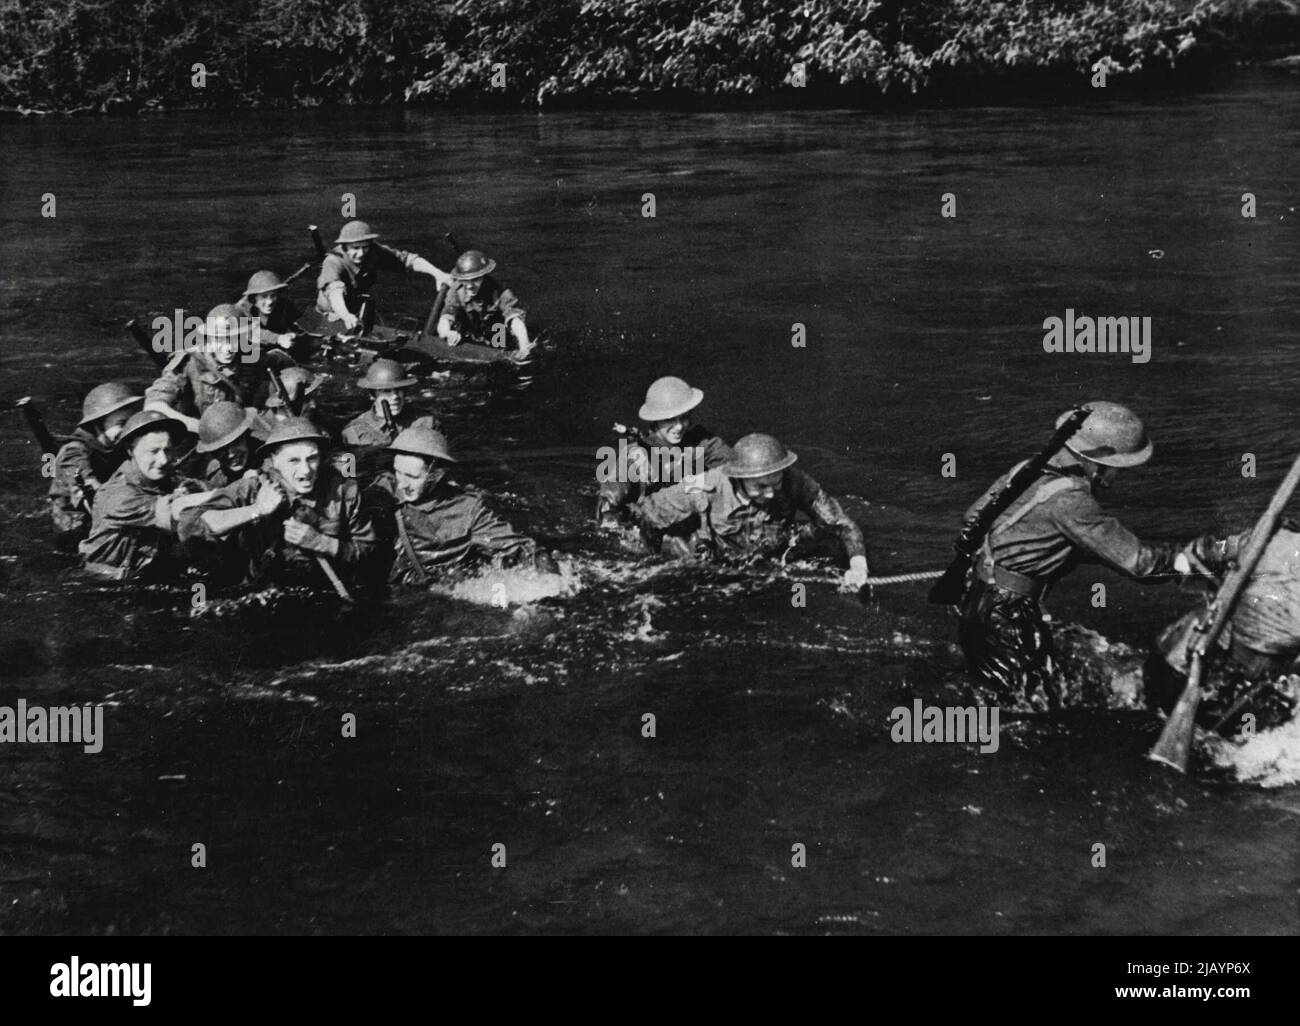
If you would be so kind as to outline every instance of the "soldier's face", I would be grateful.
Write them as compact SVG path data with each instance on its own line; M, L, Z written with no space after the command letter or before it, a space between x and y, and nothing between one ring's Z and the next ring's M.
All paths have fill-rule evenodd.
M412 502L418 499L426 487L434 487L445 475L445 468L435 461L428 461L421 457L408 454L395 454L394 459L394 471L398 494L403 501Z
M272 456L272 466L298 495L307 495L313 490L319 471L321 457L319 445L315 442L304 441L288 443L279 447Z
M103 419L98 433L103 441L109 444L114 443L120 435L125 424L133 412L133 408L129 407L109 414Z
M234 336L227 335L214 337L210 343L210 350L215 361L222 366L228 366L233 364L238 353L238 341Z
M740 479L740 489L751 502L759 506L766 506L771 504L782 481L783 472L779 471L762 477Z
M463 300L467 301L474 300L481 290L483 282L482 278L458 282L458 286Z
M249 460L249 447L246 435L227 446L220 454L220 460L225 469L233 473L240 473L247 468Z
M396 390L376 390L374 394L373 407L375 413L382 419L382 403L387 401L391 413L395 418L401 413L404 403L404 397L403 392Z
M689 414L672 419L658 422L656 426L662 438L670 445L679 445L692 422Z
M144 433L135 439L132 448L132 459L142 476L147 480L154 482L163 480L171 463L171 434L166 431Z
M354 264L359 264L363 262L370 249L370 243L368 242L350 243L344 245L343 249L345 257Z
M278 298L278 291L257 294L251 297L253 308L260 316L269 316L274 310L277 304Z

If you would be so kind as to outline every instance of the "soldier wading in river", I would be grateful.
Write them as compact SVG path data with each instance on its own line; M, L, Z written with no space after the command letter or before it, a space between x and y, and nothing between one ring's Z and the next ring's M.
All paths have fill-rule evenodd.
M380 476L365 493L366 502L390 560L389 580L394 583L425 584L433 577L457 569L465 569L486 558L496 565L528 563L551 573L557 568L548 554L538 551L536 544L492 511L479 494L452 482L446 475L456 462L443 435L424 423L403 430L391 447L394 471Z
M188 507L209 497L212 493L200 492L201 485L191 481L175 482L173 449L185 435L184 425L156 411L143 411L129 418L117 442L127 457L96 495L89 536L79 546L87 570L94 575L116 581L139 580L154 582L172 575L182 567L175 543L178 518Z
M92 493L97 493L123 462L125 454L117 443L126 424L143 400L124 384L110 382L94 387L84 399L81 419L72 437L57 452L49 493L50 509L57 539L61 545L73 547L90 531L91 515L87 508L88 497L77 482L77 474Z
M680 378L670 376L658 379L650 385L638 414L639 418L653 426L651 433L620 441L620 446L626 446L628 459L607 461L615 468L626 468L627 474L612 473L605 463L596 471L600 481L597 517L601 530L618 530L620 518L628 505L669 485L682 482L685 478L723 465L732 456L728 445L708 429L694 422L692 413L704 399L704 393Z
M341 476L322 458L329 439L312 423L298 417L277 425L257 454L265 462L259 476L243 478L213 492L180 519L181 539L215 542L224 538L241 556L238 569L246 581L259 586L269 583L326 588L331 587L322 559L342 577L358 578L375 545L374 529L361 507L357 481Z
M1300 696L1293 677L1300 652L1300 528L1286 521L1269 543L1234 607L1226 629L1219 637L1218 647L1209 654L1203 688L1208 694L1198 708L1197 721L1231 736L1241 730L1249 714L1255 731L1278 726L1293 717ZM1189 647L1205 609L1197 607L1163 631L1145 666L1145 692L1148 705L1170 711L1187 683ZM1221 540L1208 535L1194 542L1190 550L1210 572L1226 571L1247 545L1251 530Z
M424 274L434 278L439 286L451 283L450 276L416 253L398 250L378 242L379 235L373 232L365 221L351 221L344 225L335 241L335 248L325 255L317 281L316 311L332 320L341 322L349 332L358 326L363 301L373 287L377 271L382 269Z
M722 466L659 491L641 500L631 510L654 548L666 541L670 554L688 558L744 559L773 555L799 538L796 516L803 513L817 531L836 535L850 563L844 578L845 587L859 588L867 582L868 568L862 530L811 476L793 467L798 457L773 437L763 434L750 434L737 441L730 457ZM663 534L680 526L690 531L688 538Z
M1042 476L993 523L973 564L973 577L960 606L959 640L975 683L991 687L1001 702L1028 701L1041 686L1052 704L1061 703L1051 634L1041 602L1045 590L1081 562L1102 563L1130 577L1141 580L1190 572L1190 564L1174 544L1147 545L1100 506L1097 498L1111 482L1117 470L1146 464L1154 450L1141 420L1127 408L1111 402L1091 402L1084 407L1091 411L1079 430L1051 460ZM965 513L968 521L996 494L1013 471L1007 472Z

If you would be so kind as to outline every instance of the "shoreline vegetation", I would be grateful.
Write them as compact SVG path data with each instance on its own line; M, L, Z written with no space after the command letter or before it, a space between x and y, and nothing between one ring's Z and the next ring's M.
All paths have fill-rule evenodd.
M386 0L212 0L199 6L184 0L42 0L0 0L0 113L11 117L46 114L124 114L155 111L371 106L537 110L625 107L871 106L1006 99L1033 100L1195 87L1240 62L1265 62L1300 71L1300 0L409 0L391 7ZM1106 91L1091 85L1104 67Z

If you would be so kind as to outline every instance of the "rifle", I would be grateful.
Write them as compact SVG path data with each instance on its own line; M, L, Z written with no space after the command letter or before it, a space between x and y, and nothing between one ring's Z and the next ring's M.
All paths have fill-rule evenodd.
M314 552L316 563L341 599L350 605L355 601L335 570L329 558L322 553ZM318 528L319 518L315 511L307 507L297 500L292 500L292 518L314 528Z
M168 353L156 351L148 334L133 317L125 326L137 344L159 368L165 367L168 357Z
M267 372L272 382L276 394L290 415L294 417L301 416L300 403L296 405L275 368L267 367ZM301 398L305 399L305 395Z
M37 442L43 453L56 455L60 447L45 423L39 410L32 401L31 396L18 399L15 405L22 413ZM74 474L74 482L83 494L82 508L89 514L96 492L86 481L83 473L78 469Z
M1040 475L1048 463L1080 427L1091 411L1082 407L1076 407L1050 438L1046 446L1017 469L999 492L990 499L973 519L964 526L954 546L955 556L941 577L928 593L928 601L935 604L954 605L960 601L965 592L965 582L972 561L996 519L1012 505Z
M1279 525L1283 509L1300 481L1300 456L1298 456L1276 491L1252 532L1236 563L1224 576L1222 585L1197 624L1190 650L1190 662L1187 682L1156 743L1148 757L1185 773L1195 726L1195 717L1202 698L1201 683L1204 673L1204 663L1227 623L1238 599Z
M43 453L56 454L60 447L47 427L39 410L33 403L30 396L19 398L15 405L22 413L26 421Z
M323 259L327 254L327 250L321 236L317 225L313 224L308 226L318 257Z

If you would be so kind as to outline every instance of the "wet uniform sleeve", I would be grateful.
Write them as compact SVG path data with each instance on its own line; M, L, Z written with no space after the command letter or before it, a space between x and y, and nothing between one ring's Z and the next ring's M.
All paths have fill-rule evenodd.
M702 514L708 509L711 491L698 487L691 487L690 482L683 482L662 489L643 499L632 508L635 516L645 526L660 530L664 530L693 516Z
M520 534L507 522L491 510L479 499L475 504L469 529L471 544L482 551L496 555L509 555L533 548L534 544L531 538Z
M252 505L261 486L260 479L253 478L241 479L217 490L206 501L182 511L178 519L177 533L182 541L197 540L220 542L232 537L235 532L219 537L214 535L202 519L202 514L211 511L236 509Z
M186 385L186 377L183 371L184 364L178 364L174 361L169 363L164 371L146 390L144 398L146 403L153 402L161 402L174 408Z
M843 510L837 501L831 496L810 476L793 468L789 473L792 487L790 494L797 508L804 512L817 527L839 537L848 557L866 556L866 547L861 529Z
M332 252L326 254L323 260L320 272L317 279L317 292L323 292L333 283L345 283L347 279L343 266L343 258L337 254Z
M161 529L158 522L159 506L168 497L152 495L134 488L120 488L114 490L105 502L95 504L95 520L117 530L140 530Z
M1140 578L1170 571L1176 550L1171 544L1154 546L1144 543L1115 517L1104 512L1092 496L1080 490L1072 490L1057 496L1050 506L1050 515L1053 523L1069 541L1083 551L1085 559L1102 563L1131 577Z
M405 272L410 269L415 260L419 259L419 255L413 252L400 250L378 243L372 243L372 252L373 266L379 269Z

